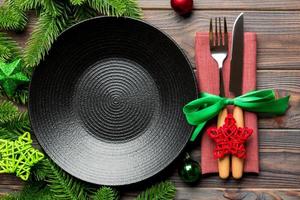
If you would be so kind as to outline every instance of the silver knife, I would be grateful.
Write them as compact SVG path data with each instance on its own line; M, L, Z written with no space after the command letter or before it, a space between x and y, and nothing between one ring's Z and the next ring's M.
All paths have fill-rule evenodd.
M235 96L238 96L242 94L242 88L243 68L243 60L244 40L244 30L243 17L243 13L241 13L234 22L232 34L232 44L231 53L230 74L230 82L229 89L231 93Z
M233 28L231 56L230 71L230 77L229 90L234 96L238 96L242 94L243 78L243 67L244 39L243 16L242 12L237 18L234 24ZM243 176L244 160L237 157L233 155L231 159L232 175L234 179L239 179ZM234 107L233 112L233 116L236 121L236 125L239 127L244 127L244 117L243 110L238 107Z

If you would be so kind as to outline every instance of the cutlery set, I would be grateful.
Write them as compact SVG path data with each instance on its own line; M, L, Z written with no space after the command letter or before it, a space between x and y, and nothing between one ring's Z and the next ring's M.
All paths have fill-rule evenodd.
M243 12L237 18L233 26L232 37L232 45L230 59L230 73L229 90L234 96L238 96L242 94L243 61L243 45L244 41L243 18ZM215 30L213 30L213 24L212 19L210 20L209 37L209 42L211 55L218 64L219 72L219 96L225 97L223 71L223 64L227 57L228 51L228 36L226 18L224 18L224 30L222 33L221 22L221 17L215 19ZM229 177L230 171L230 164L231 168L232 176L236 179L242 178L243 173L243 160L233 155L232 158L228 155L223 158L218 159L218 163L219 173L220 178L225 179ZM238 107L234 107L232 113L238 127L244 127L243 113L242 109ZM225 108L219 113L218 118L217 127L223 126L226 117L228 113L227 107Z

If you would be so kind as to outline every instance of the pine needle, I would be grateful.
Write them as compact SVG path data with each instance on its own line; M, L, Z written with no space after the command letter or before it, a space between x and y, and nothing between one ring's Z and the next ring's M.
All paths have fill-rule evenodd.
M36 9L39 10L42 6L41 2L42 4L42 1L40 0L15 0L15 2L21 10L25 12L32 9Z
M21 56L21 49L17 42L15 41L5 33L1 32L0 33L0 59L6 61L18 58L22 57Z
M86 200L87 196L85 192L83 183L69 175L60 168L58 166L48 159L46 160L45 158L45 164L44 168L45 172L43 172L47 174L46 180L48 183L48 185L56 200Z
M74 5L81 5L85 3L87 1L85 0L70 0L70 3Z
M43 59L46 54L50 48L52 44L57 37L67 26L67 22L64 16L54 17L45 13L41 13L41 14L37 23L37 25L32 34L28 42L24 52L24 60L27 66L29 66L33 67L39 63L41 59Z
M60 0L40 0L41 2L41 4L44 10L47 14L52 16L54 17L59 16L63 14L65 8L64 7L64 3Z
M176 189L174 185L174 184L169 181L165 181L165 182L160 183L153 186L140 194L136 199L137 200L173 200L175 197L176 193Z
M120 0L89 0L87 1L90 7L91 7L102 14L104 14L110 16L122 16L125 11L124 3L121 3L124 1ZM128 0L123 0L126 1Z
M22 112L18 111L18 108L10 102L6 101L5 101L0 104L0 138L3 139L15 140L19 136L23 134L25 132L30 131L30 124L28 114L27 112Z
M84 5L74 7L73 13L73 17L75 21L76 22L80 22L80 21L88 19L94 17L98 15L96 11L87 5L86 4L82 4Z
M137 2L135 1L137 0L127 0L123 1L123 2L125 6L125 10L123 14L123 16L131 17L137 19L141 18L142 16L142 11L140 7L139 7Z
M12 120L18 113L18 109L12 102L4 101L0 104L0 124L6 123L8 121Z
M3 197L0 197L0 200L53 200L54 198L54 197L50 190L45 184L46 183L38 182L27 182L23 188L22 191L18 192L14 192L7 195Z
M119 195L117 191L109 187L103 186L99 189L98 189L93 198L93 200L117 200L119 199Z
M27 23L27 18L24 12L20 10L13 0L6 0L0 8L0 28L4 29L5 30L23 30L25 27Z

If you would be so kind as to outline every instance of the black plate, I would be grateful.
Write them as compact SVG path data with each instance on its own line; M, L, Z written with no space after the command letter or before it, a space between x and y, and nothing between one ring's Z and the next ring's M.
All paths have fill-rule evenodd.
M196 83L190 63L175 42L159 30L144 22L127 18L99 17L78 24L63 32L54 43L49 53L34 72L30 87L29 111L33 130L40 144L48 155L62 168L73 176L91 183L107 185L124 185L141 181L158 173L170 164L180 153L189 139L192 129L186 122L182 112L182 106L197 97Z

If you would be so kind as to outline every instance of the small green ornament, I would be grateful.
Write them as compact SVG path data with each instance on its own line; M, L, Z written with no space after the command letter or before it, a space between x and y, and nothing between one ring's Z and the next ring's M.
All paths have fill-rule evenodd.
M0 139L0 173L14 173L23 180L28 180L30 174L30 170L32 166L44 158L44 154L37 150L32 147L32 142L31 137L29 132L26 132L22 135L15 141L6 140Z
M185 159L184 160L183 164L180 166L179 171L179 175L184 182L189 183L193 183L197 182L200 178L201 175L199 163L192 159L191 159L189 155L187 154Z
M29 82L29 78L22 72L21 64L21 60L19 59L16 60L10 63L6 63L2 61L0 61L0 83L7 96L12 97L14 94L16 90L19 85L24 84Z

